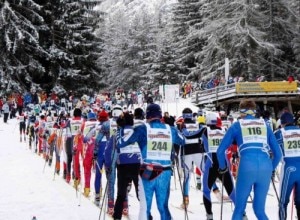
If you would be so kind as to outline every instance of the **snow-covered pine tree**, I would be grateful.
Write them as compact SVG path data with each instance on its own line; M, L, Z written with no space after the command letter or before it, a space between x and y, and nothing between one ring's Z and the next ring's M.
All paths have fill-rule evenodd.
M203 44L204 42L195 31L200 28L196 25L201 22L202 18L200 11L200 9L202 6L202 1L196 0L178 0L178 3L174 6L173 11L173 23L172 21L173 29L173 41L172 45L175 50L176 59L176 63L180 66L180 71L182 80L187 78L197 80L198 76L196 73L195 69L198 65L198 61L194 54L202 50Z
M73 0L65 1L55 0L55 2L50 0L44 1L39 0L43 6L43 10L42 14L46 21L43 29L40 29L40 34L42 39L41 43L45 49L47 49L51 55L50 59L43 61L51 80L48 80L48 87L60 86L67 90L79 91L80 90L86 92L93 89L100 88L98 83L101 71L101 70L96 61L100 55L102 44L102 40L97 37L94 32L100 21L101 23L101 14L94 9L102 1L89 1Z
M297 30L291 21L298 19L292 14L288 14L288 5L286 1L268 1L264 0L242 1L231 1L227 0L213 1L205 0L203 7L199 10L203 16L203 20L198 24L201 28L198 33L201 38L206 40L206 45L196 56L200 63L201 73L205 76L223 74L224 68L224 62L226 57L230 59L230 74L233 76L243 76L247 80L255 80L255 77L263 75L269 80L281 79L285 77L288 66L294 66L293 56L289 43L296 35ZM273 13L271 13L271 3L273 2L272 7Z
M155 16L152 18L155 18L154 28L155 34L154 38L155 38L156 51L152 59L152 61L148 66L147 71L148 81L153 85L158 86L164 84L173 84L180 83L181 78L180 75L180 68L175 59L175 49L172 45L173 40L172 29L172 11L173 5L169 3L163 3L157 7Z
M17 0L7 0L5 1L1 1L0 6L0 34L1 32L0 45L1 56L0 63L0 70L2 89L7 92L14 90L21 90L30 85L31 79L37 75L45 76L45 70L40 60L40 56L47 58L49 54L39 45L39 35L38 27L43 24L44 20L38 13L42 7L32 0L25 1Z

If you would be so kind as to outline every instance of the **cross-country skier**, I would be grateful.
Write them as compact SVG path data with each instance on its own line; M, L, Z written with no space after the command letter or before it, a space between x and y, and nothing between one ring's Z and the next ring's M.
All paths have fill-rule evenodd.
M279 212L279 220L287 220L287 208L292 191L294 190L294 203L296 207L298 219L300 218L300 128L294 124L294 119L292 114L288 112L284 112L280 117L281 123L281 129L275 131L275 135L278 142L283 152L283 162L281 170L280 189Z
M71 168L72 160L74 164L74 168L78 165L80 164L78 163L76 164L73 160L73 155L77 153L77 149L73 149L74 147L74 140L75 136L80 134L81 132L83 121L81 117L82 112L80 108L75 108L73 111L73 118L69 119L68 117L67 119L62 121L61 125L65 130L66 139L65 140L65 149L66 160L64 163L64 179L65 177L67 183L69 183L71 179ZM78 173L75 173L75 170L73 170L74 174L74 180L75 178L74 184L78 184L79 182L79 178ZM79 154L78 156L78 161L79 159Z
M235 140L237 143L240 156L240 160L236 184L236 201L234 211L232 216L232 220L238 220L242 219L250 193L253 187L254 194L253 207L256 217L261 220L267 220L268 218L265 212L265 206L266 198L269 188L272 173L276 168L282 155L280 148L270 127L266 125L264 119L259 119L255 118L256 110L256 105L253 100L245 99L240 102L239 108L241 119L231 125L231 126L226 133L217 151L217 155L219 164L219 172L224 175L228 172L225 151ZM272 152L274 158L270 158L270 149Z
M170 183L172 172L172 160L171 158L173 149L172 145L175 144L183 146L185 143L184 139L176 128L172 127L161 122L162 114L160 106L156 104L148 104L146 111L147 124L135 127L131 136L126 136L126 140L118 134L117 139L117 144L118 148L122 148L134 143L137 142L140 148L142 156L142 161L139 179L140 195L139 193L140 203L140 208L139 219L143 220L152 219L151 213L150 215L153 195L155 192L157 204L161 219L166 220L172 219L171 214L168 207L168 203L170 191Z
M118 153L117 156L117 196L114 208L114 213L113 215L114 219L121 219L122 215L128 215L128 201L127 197L128 191L128 187L130 187L132 181L134 182L137 196L138 198L138 178L140 169L141 157L139 146L136 142L125 147L116 149ZM133 131L134 121L133 116L128 112L124 112L124 114L119 117L117 121L118 127L123 129L120 131L120 135L125 139L131 135Z
M83 162L85 183L84 190L84 195L85 197L89 197L90 192L90 188L91 172L93 165L93 154L95 145L96 137L96 129L94 129L97 125L98 123L95 112L89 112L87 115L87 120L84 124L83 132L85 145L84 148L84 157Z
M102 195L102 187L101 183L102 175L102 168L105 161L106 176L107 178L107 188L108 210L108 214L112 215L114 207L114 194L115 172L115 163L110 162L115 160L116 154L112 154L113 150L106 152L107 148L107 142L117 130L117 126L116 119L122 114L122 110L121 106L117 105L112 108L112 117L110 120L108 117L108 113L103 109L99 114L99 118L100 122L98 135L97 135L95 148L94 153L94 157L97 158L96 168L95 185L95 189L96 193L95 198L95 203L97 206L100 202L100 199Z
M29 114L26 130L26 134L28 135L29 143L29 149L33 148L32 147L32 145L35 141L35 132L34 128L36 120L35 112L33 111L32 110Z
M183 209L189 205L189 193L190 177L190 173L194 171L194 165L200 169L202 158L202 154L204 153L204 149L202 143L201 138L203 130L203 127L193 120L193 111L189 108L185 108L182 112L182 116L184 120L183 123L177 125L179 130L182 131L182 124L188 133L193 132L193 138L186 139L185 145L181 150L180 154L181 158L181 164L183 168L184 173L183 190L183 202L181 206Z
M218 161L216 156L216 152L218 148L220 143L224 136L226 131L225 128L222 128L221 119L216 112L208 112L206 115L206 123L207 127L204 127L202 133L202 141L204 146L205 154L204 160L203 181L203 201L205 208L206 212L207 220L212 220L213 218L211 198L210 194L214 184L217 178L221 180L224 187L231 200L235 203L235 197L234 186L231 174L228 172L224 175L219 174L218 170L219 166Z
M114 190L116 174L116 162L117 158L116 145L115 136L117 129L117 119L123 114L122 107L119 105L115 105L113 108L111 113L112 117L111 119L102 124L97 137L97 142L101 142L104 137L106 141L107 139L107 144L105 144L104 155L105 168L107 181L107 201L108 199L107 206L107 214L112 216L114 211ZM99 149L98 152L99 154Z
M22 142L22 140L24 137L24 142L26 142L25 129L26 131L26 123L27 117L24 112L25 111L21 111L20 115L17 118L17 119L19 122L19 126L20 138L20 142ZM23 136L23 138L21 137Z

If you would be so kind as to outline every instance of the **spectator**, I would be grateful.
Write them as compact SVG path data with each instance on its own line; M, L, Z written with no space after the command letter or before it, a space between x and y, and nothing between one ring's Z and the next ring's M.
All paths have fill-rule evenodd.
M287 79L288 82L290 83L294 81L295 81L294 76L293 75L289 75Z

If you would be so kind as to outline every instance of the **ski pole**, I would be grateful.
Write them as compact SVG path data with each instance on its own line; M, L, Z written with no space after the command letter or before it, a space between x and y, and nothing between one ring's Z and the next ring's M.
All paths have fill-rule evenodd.
M181 181L181 179L179 171L179 167L178 162L176 164L178 176L181 190L183 199L184 199L184 195L183 188ZM184 204L185 218L187 220L189 219L188 216L187 208Z
M279 204L279 197L275 184L273 177L272 179L272 184L277 198Z
M108 177L107 180L105 188L105 190L101 206L99 216L99 220L100 220L102 212L103 206L103 205L106 201L106 208L108 204L108 188L110 177ZM114 160L115 154L117 150L116 147L116 137L114 133L113 136L110 138L113 138L113 150L111 159ZM103 218L104 220L106 216L105 213ZM107 198L105 201L106 196ZM99 171L101 171L100 169Z
M105 188L103 197L101 207L100 206L99 220L101 219L102 212L104 204L107 199L106 200L107 195L107 192L109 180L108 179L105 187ZM105 214L104 215L105 217Z
M223 212L223 201L224 187L224 175L225 175L223 172L222 176L222 180L221 195L221 207L220 216L220 220L222 220Z
M175 168L173 164L173 168L174 180L175 190L177 190L176 177L176 171L175 173L176 166Z
M81 202L82 192L81 194L82 190L82 186L81 177L80 175L80 183L79 196L78 206L81 206Z

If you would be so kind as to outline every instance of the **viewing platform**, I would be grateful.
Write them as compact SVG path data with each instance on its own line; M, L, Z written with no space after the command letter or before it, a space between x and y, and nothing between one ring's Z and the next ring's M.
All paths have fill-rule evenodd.
M233 84L229 84L224 86L220 86L210 89L205 90L197 91L193 93L191 101L197 106L202 107L208 104L213 104L217 107L227 105L240 103L241 99L248 98L252 98L257 103L265 107L269 106L273 107L276 112L280 111L281 108L288 107L291 112L294 110L300 110L300 88L296 81L291 82L285 81L275 81L273 82L240 82Z

